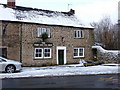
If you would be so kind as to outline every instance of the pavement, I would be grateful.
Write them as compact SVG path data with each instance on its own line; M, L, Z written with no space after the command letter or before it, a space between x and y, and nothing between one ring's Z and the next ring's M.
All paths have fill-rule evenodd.
M70 65L63 65L55 66L39 67L24 67L23 66L22 71L14 73L0 73L0 79L4 79L15 78L25 78L40 77L57 76L61 76L76 75L90 75L105 74L116 74L120 73L118 71L118 67L120 67L116 64L103 65L91 66L86 67L82 66L80 65L82 64L72 64Z

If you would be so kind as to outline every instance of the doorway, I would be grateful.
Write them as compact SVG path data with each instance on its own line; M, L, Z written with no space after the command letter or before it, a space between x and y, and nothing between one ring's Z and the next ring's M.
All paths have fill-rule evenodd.
M64 63L64 50L58 50L58 57L59 65L63 65Z
M0 56L6 58L7 58L7 48L0 48Z
M57 64L62 65L66 64L66 47L57 47Z

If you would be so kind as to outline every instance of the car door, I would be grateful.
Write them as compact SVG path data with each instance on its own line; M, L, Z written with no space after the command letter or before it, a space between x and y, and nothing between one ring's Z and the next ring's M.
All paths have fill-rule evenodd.
M2 58L0 58L0 71L5 71L6 64L6 60Z

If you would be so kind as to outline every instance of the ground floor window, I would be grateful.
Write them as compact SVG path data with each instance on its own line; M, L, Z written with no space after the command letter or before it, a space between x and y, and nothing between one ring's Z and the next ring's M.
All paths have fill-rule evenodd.
M0 48L0 56L6 58L7 58L7 48Z
M51 58L51 49L49 48L44 48L44 58Z
M36 59L39 58L51 58L51 48L35 48L35 53L34 54Z
M75 58L80 57L84 57L84 48L80 48L82 47L78 48L74 48L74 56Z

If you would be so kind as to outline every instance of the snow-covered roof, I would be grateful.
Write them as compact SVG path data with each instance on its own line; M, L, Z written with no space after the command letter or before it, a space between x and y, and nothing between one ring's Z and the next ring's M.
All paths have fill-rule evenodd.
M23 7L19 6L13 7L8 7L8 6L4 4L0 4L0 20L15 21L24 22L37 23L41 24L56 25L68 26L79 27L88 28L92 28L94 27L90 27L82 26L79 20L75 15L70 13L71 12L61 12L55 11L45 10L33 8Z

